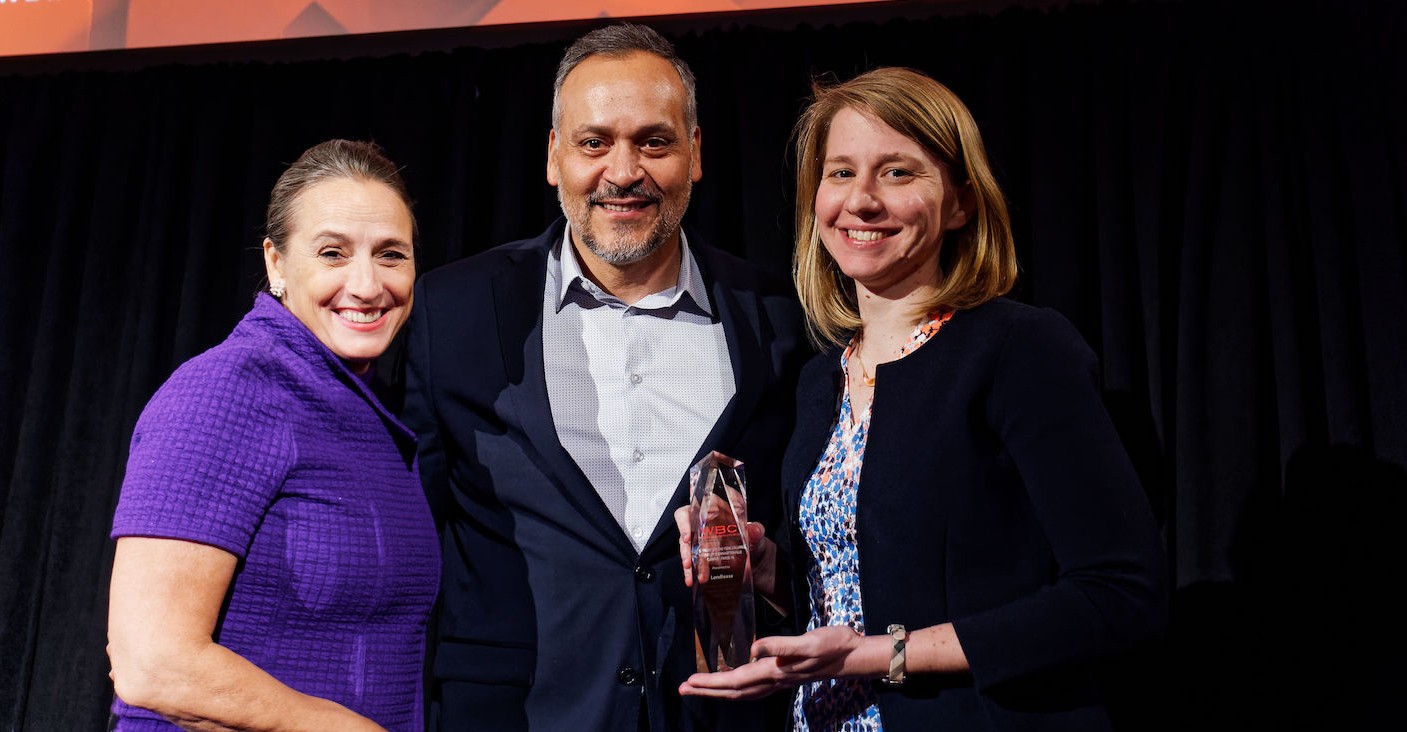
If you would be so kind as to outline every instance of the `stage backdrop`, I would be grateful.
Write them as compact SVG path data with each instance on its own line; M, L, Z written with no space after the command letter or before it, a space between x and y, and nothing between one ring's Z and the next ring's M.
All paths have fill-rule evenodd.
M359 0L0 0L0 56L235 42L476 26L536 23L598 18L741 12L801 6L854 5L879 0L399 0L395 2Z
M972 106L1014 214L1023 277L1014 297L1067 314L1100 355L1107 400L1163 525L1177 587L1170 641L1119 667L1108 686L1122 729L1368 729L1354 715L1396 709L1404 687L1401 529L1407 446L1407 74L1405 9L1400 2L1233 3L1168 1L1100 3L833 25L802 17L790 27L661 23L697 72L704 172L686 221L700 237L783 274L791 256L789 130L815 76L848 76L883 63L916 66L948 84ZM178 364L220 341L249 305L263 273L258 249L267 194L279 171L309 145L332 136L377 139L405 169L422 227L422 270L542 229L558 209L543 172L552 72L564 46L582 27L550 41L338 60L172 64L132 70L6 75L0 70L0 414L0 730L101 730L111 692L103 648L112 543L107 537L133 424L145 401Z

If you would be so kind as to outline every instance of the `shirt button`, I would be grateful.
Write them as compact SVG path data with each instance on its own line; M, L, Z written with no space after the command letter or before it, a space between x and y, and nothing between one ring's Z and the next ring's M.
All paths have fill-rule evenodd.
M620 684L627 686L634 686L639 684L641 680L639 672L630 667L621 667L617 673L617 679Z
M634 373L629 376L631 384L638 385L643 381L643 377L639 373Z
M643 583L649 583L653 582L655 576L653 570L646 566L642 565L636 567L634 571L637 580Z
M635 449L632 455L633 462L640 462L644 460L645 456L643 451L639 449Z

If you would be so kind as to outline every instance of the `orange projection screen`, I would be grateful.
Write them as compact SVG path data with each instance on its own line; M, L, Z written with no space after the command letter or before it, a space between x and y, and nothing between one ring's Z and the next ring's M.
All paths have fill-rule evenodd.
M0 0L0 56L5 56L220 43L472 26L545 22L607 17L629 17L703 13L728 13L775 8L849 4L871 0L325 0Z

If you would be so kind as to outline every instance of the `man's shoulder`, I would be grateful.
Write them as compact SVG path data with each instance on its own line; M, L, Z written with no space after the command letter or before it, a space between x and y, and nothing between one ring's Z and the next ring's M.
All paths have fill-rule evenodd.
M794 296L790 281L785 278L739 256L702 241L690 234L689 247L708 282L739 290L753 292L762 295Z
M538 236L502 244L445 264L423 274L418 281L422 290L447 285L457 288L496 276L502 272L538 262L537 270L545 267L548 252L555 241L560 240L563 234L562 223L560 219Z

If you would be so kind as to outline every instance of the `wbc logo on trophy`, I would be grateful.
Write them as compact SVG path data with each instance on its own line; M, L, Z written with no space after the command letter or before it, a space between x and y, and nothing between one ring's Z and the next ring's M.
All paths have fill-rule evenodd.
M743 462L714 451L690 468L690 521L692 532L691 548L697 672L711 672L731 669L748 662L755 633L754 602L750 556L746 541L747 505Z

